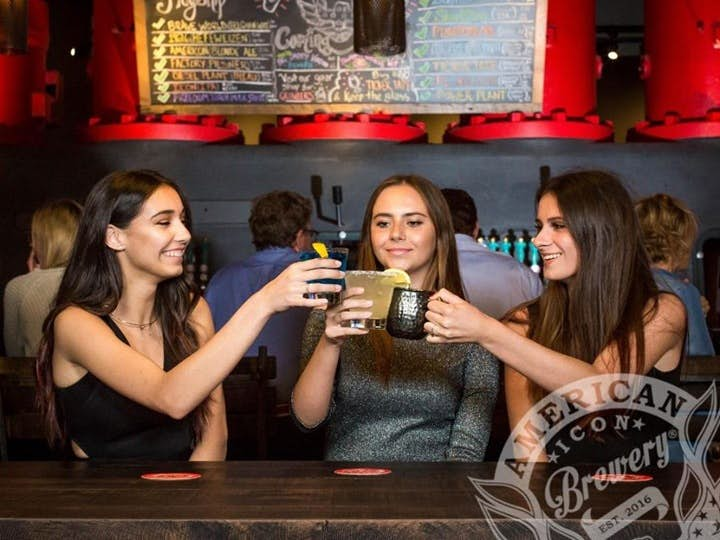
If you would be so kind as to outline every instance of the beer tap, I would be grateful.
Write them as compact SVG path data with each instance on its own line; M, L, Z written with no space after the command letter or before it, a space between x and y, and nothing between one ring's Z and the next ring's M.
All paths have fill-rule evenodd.
M322 185L322 177L318 175L311 175L311 190L316 207L317 217L319 220L331 223L339 227L343 227L341 208L343 200L342 190L342 186L338 185L332 186L332 197L336 212L335 218L324 215L322 211L321 200L323 190Z

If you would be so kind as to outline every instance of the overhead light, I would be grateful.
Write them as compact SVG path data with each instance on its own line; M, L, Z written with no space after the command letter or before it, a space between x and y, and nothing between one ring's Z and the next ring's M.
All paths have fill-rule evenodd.
M619 56L618 49L618 36L617 32L609 32L609 38L607 48L607 58L612 61L617 60Z

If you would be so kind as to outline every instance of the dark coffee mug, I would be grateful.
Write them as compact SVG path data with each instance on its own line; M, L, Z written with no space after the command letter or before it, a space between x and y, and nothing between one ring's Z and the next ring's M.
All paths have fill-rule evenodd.
M425 336L425 332L423 328L429 299L432 293L431 291L409 289L395 288L393 294L387 318L386 328L389 334L394 337L408 339L420 339Z

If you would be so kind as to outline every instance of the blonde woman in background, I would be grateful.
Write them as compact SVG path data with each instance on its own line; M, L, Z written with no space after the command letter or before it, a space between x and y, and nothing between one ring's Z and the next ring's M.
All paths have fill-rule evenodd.
M706 355L713 356L715 352L706 321L706 316L709 306L698 290L686 277L693 245L697 237L698 227L697 219L694 214L682 201L669 195L661 193L640 200L635 203L646 249L650 258L653 276L657 285L660 290L674 293L679 296L686 308L688 320L688 334L686 342L686 352L690 355Z
M31 224L31 248L27 263L29 272L13 279L6 286L4 298L4 339L7 355L12 356L36 356L42 333L42 325L56 294L72 249L82 209L81 205L71 199L60 199L46 204L34 212Z

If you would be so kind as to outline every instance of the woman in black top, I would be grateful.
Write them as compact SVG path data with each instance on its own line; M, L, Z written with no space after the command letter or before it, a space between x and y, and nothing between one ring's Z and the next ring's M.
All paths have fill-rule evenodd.
M305 292L337 291L340 286L306 283L313 279L343 277L335 260L315 259L292 265L248 300L216 335L208 306L183 278L183 257L190 239L189 208L178 186L154 171L129 171L112 173L94 186L87 199L70 262L60 286L56 303L45 323L37 369L40 400L51 442L70 442L75 456L97 458L135 458L224 460L227 434L221 382L243 355L270 316L292 306L325 307L325 300L304 299Z
M476 341L505 363L505 384L510 427L514 428L530 408L546 394L587 377L609 373L661 374L664 379L672 379L682 356L686 327L684 306L676 295L659 293L652 276L639 225L629 194L616 176L600 171L578 171L549 179L541 185L537 193L536 237L532 240L542 256L547 287L539 299L528 305L519 307L507 323L496 321L446 290L439 291L430 302L425 328L432 343Z

